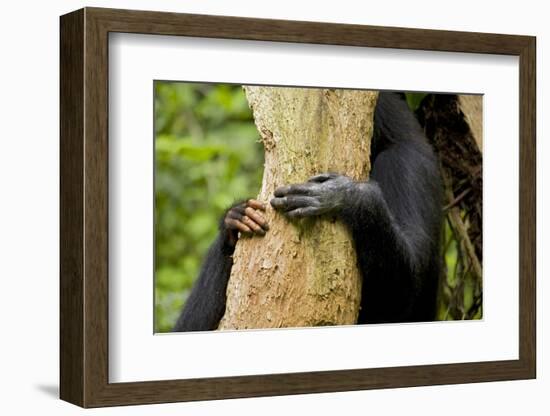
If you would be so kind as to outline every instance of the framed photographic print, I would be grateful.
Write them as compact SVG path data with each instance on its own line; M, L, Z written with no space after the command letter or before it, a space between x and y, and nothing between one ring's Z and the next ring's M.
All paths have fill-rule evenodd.
M90 8L61 16L61 399L86 407L218 399L535 378L536 373L535 281L535 37Z

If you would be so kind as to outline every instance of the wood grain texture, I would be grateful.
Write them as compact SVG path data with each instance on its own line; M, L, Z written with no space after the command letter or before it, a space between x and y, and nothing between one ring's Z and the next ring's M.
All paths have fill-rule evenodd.
M61 340L61 397L69 402L86 407L296 394L382 388L535 378L535 104L535 37L333 24L108 9L86 8L61 17L61 183L60 302ZM520 296L520 360L353 370L128 383L108 383L108 33L118 32L305 43L513 55L520 56L520 267L519 274Z
M530 38L526 36L465 32L387 27L283 20L188 14L94 8L86 8L87 15L102 22L105 29L116 32L190 36L197 37L321 44L427 50L496 54L518 54L527 44Z
M519 319L519 360L524 366L527 378L536 378L536 41L534 36L520 53L520 96L519 111L520 117L519 146L520 168L519 193L520 197L519 216L520 251L519 256L519 296L520 314Z
M84 86L83 72L84 64L84 11L78 11L61 20L60 27L61 32L60 41L60 156L60 398L83 406L83 379L85 372L83 357L84 339L84 325L83 305L84 301L83 274L84 237L83 220L84 213L82 208L84 191L83 182L83 170L84 160L83 156L84 102L83 96Z
M97 19L85 9L85 63L84 74L85 86L84 91L85 107L84 152L85 167L84 172L84 242L85 246L84 261L84 288L85 292L84 313L84 331L85 335L84 354L85 366L84 389L85 407L96 401L108 381L108 32L103 27L101 20Z

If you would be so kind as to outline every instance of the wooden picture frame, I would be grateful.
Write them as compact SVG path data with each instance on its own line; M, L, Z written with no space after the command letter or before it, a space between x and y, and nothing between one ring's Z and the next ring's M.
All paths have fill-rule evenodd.
M536 99L535 78L535 37L524 36L428 30L184 14L92 8L84 8L61 17L61 93L61 153L60 338L60 399L85 407L91 407L343 391L536 378L535 276L535 231L536 217L535 196L535 120ZM297 373L122 383L109 383L108 372L108 36L110 32L305 43L507 55L518 56L520 69L519 113L520 125L519 158L520 162L519 209L519 359L514 360Z

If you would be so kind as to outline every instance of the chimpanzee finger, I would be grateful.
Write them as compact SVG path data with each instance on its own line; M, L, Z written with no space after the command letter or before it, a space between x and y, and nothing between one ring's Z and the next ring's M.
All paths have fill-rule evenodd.
M262 228L250 218L248 216L244 216L241 220L242 223L247 226L251 229L253 233L257 234L262 235L262 236L266 234L265 230Z
M263 211L266 209L265 204L257 200L253 199L249 199L246 205L249 207Z
M240 221L232 218L226 218L224 222L225 222L225 224L229 229L233 229L241 232L245 234L252 234L252 229L247 226L247 225Z
M269 228L267 222L264 217L249 206L245 210L245 214L252 220L256 223L260 225L263 229L268 230Z
M315 184L311 183L302 183L304 184L299 184L283 186L276 189L274 193L274 197L283 197L287 195L297 194L308 195L312 194L314 190Z
M273 198L271 201L271 205L276 209L284 211L290 211L299 208L306 207L310 206L315 207L319 206L319 202L316 198L312 197L304 196L288 195L288 196L277 198Z
M288 217L293 218L297 218L310 217L318 215L322 214L321 213L320 209L317 207L313 207L307 206L309 207L303 207L292 210L285 213Z
M309 182L321 183L334 178L339 175L335 174L337 173L323 173L314 176L308 179L308 183Z
M232 209L227 212L226 217L226 218L230 218L235 219L239 221L242 219L243 215L245 215L245 209L232 208Z

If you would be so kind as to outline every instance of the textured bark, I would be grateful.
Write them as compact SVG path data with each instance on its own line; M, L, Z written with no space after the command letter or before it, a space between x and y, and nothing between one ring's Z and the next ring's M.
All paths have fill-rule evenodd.
M331 217L298 220L291 222L270 207L269 202L276 187L291 183L303 182L315 174L326 172L338 172L356 179L367 179L370 168L369 159L373 112L377 97L377 92L344 90L262 87L244 87L265 149L265 166L262 188L258 198L267 204L266 218L271 226L265 238L240 238L236 247L232 272L228 285L226 311L218 329L265 328L352 324L356 322L360 306L361 278L356 262L355 250L350 234L341 222Z
M482 118L483 120L482 103L483 98L482 95L458 95L458 104L460 112L464 115L464 119L468 126L471 134L477 144L478 150L482 153L483 142L482 133Z

